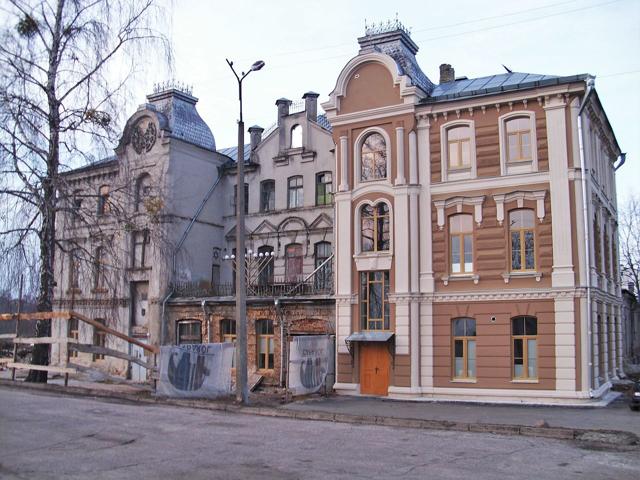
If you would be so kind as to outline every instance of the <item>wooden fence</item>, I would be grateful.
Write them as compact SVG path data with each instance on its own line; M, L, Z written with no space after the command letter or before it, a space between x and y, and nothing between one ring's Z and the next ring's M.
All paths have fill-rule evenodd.
M145 343L108 327L97 321L73 311L58 311L56 312L43 312L12 314L0 314L0 321L16 321L15 334L0 334L0 340L11 340L13 344L13 356L0 358L0 364L5 364L12 369L12 380L15 380L16 369L34 370L65 374L65 386L68 386L69 374L92 369L89 367L71 362L73 352L90 353L94 355L110 356L137 364L149 370L154 381L154 388L157 377L157 358L160 348ZM62 337L19 337L19 325L22 320L50 320L52 332L56 323L74 320L91 325L95 329L139 347L149 353L150 361L99 345L79 343L79 339L66 336ZM66 358L63 366L39 365L18 362L18 345L35 345L37 344L66 344ZM60 329L59 331L68 331L68 329Z

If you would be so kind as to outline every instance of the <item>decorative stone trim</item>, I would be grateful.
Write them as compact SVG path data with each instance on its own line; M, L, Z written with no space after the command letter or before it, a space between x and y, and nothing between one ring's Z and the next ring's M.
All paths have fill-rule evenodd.
M524 200L536 201L536 215L541 223L546 215L544 202L546 195L546 190L540 190L538 191L518 191L507 194L501 194L493 195L493 198L496 203L496 217L499 224L501 227L503 225L504 217L504 204L516 201L518 208L523 208L524 204Z
M505 284L508 284L512 278L535 278L538 283L541 279L543 274L540 272L530 271L532 272L505 272L501 274L501 275L504 280Z
M451 207L455 207L457 213L461 213L463 204L464 205L474 206L474 219L477 225L480 226L483 218L482 213L482 207L485 196L467 197L458 196L443 200L433 201L437 211L437 224L440 230L443 230L445 223L445 210Z
M456 281L473 280L474 284L478 284L480 278L478 274L468 274L464 275L444 275L440 278L443 280L443 283L446 287L450 281Z
M370 253L360 253L353 256L356 264L356 271L363 271L390 270L393 256L391 253L372 252Z

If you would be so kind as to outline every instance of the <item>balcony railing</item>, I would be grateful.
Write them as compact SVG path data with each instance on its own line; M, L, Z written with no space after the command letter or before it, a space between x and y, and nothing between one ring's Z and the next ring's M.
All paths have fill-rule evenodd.
M315 275L310 278L300 276L295 278L279 277L274 277L267 282L258 282L247 285L247 297L275 298L282 297L333 295L333 275ZM235 284L231 283L219 284L212 284L208 282L180 282L173 284L174 296L181 297L222 297L235 295Z

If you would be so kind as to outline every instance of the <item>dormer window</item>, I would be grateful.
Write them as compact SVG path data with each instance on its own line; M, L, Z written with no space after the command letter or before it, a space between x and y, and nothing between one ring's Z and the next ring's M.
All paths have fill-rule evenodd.
M387 151L385 139L380 133L371 133L363 141L361 149L361 159L360 180L364 181L384 179L387 178Z
M300 148L303 146L302 143L302 129L301 125L297 124L292 127L291 132L291 139L290 148L294 149L295 148Z

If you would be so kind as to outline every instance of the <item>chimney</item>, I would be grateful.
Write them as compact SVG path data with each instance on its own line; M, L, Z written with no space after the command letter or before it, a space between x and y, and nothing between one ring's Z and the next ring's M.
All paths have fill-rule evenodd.
M282 118L289 114L289 108L292 103L292 101L285 98L280 98L275 103L278 108L278 118L277 122L279 126L282 124Z
M306 92L302 97L305 101L305 107L306 115L308 119L313 121L317 121L317 99L319 96L319 94L314 92Z
M455 81L455 72L453 67L449 64L441 64L439 68L440 68L440 77L439 84L447 83Z
M253 154L254 151L260 143L262 139L262 134L264 130L262 127L255 125L249 128L248 130L250 134L250 150Z

